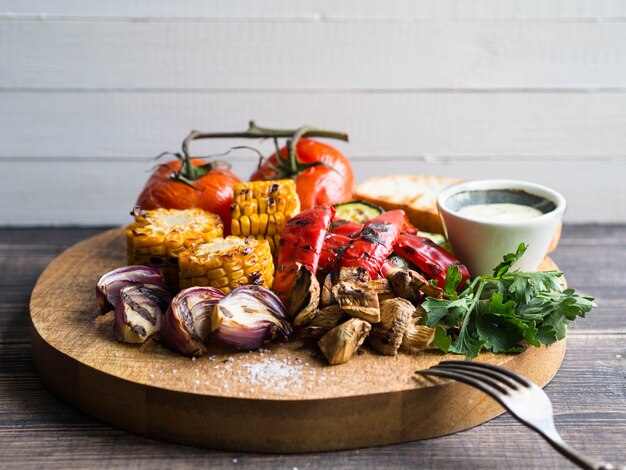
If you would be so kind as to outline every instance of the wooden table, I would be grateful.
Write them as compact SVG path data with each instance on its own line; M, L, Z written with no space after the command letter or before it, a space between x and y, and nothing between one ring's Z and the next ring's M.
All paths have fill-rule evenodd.
M572 468L537 435L506 414L474 429L446 437L391 446L319 454L287 455L246 454L198 449L151 440L112 428L66 405L48 392L37 377L31 360L28 303L30 293L38 276L48 263L69 245L98 233L101 229L2 229L0 233L0 468L19 467L93 468L130 467L170 468L174 467L281 468L485 468ZM595 297L599 306L585 319L579 320L569 329L568 348L562 368L546 390L554 404L556 425L565 440L583 452L617 463L626 463L626 226L569 226L564 229L563 239L553 258L566 273L570 286Z

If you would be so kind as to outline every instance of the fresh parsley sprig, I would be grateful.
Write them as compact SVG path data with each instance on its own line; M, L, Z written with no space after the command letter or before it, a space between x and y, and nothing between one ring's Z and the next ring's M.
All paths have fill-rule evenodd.
M466 286L461 293L457 293L461 279L457 266L451 266L448 271L444 287L445 299L427 298L422 305L426 313L423 321L427 326L436 328L433 346L443 351L466 355L470 359L474 358L484 349L497 353L522 352L527 345L551 344L565 337L567 325L577 317L584 317L595 305L592 297L578 296L573 289L562 290L560 279L562 273L557 271L531 272L511 271L511 267L526 252L526 246L522 242L516 252L505 255L502 262L495 268L493 276L479 276Z

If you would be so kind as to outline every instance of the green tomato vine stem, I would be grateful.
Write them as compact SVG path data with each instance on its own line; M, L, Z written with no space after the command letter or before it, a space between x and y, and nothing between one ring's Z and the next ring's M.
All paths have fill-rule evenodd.
M276 156L285 174L289 176L294 176L316 164L303 164L298 161L296 153L296 147L299 140L303 137L319 137L330 138L348 142L348 133L321 129L306 125L296 129L275 129L258 126L254 121L250 121L248 129L242 132L204 132L193 129L182 142L182 156L181 175L190 180L194 180L195 170L192 164L189 149L190 143L196 140L219 138L252 138L257 139L272 138L277 148ZM278 138L287 138L288 158L283 159L278 148Z

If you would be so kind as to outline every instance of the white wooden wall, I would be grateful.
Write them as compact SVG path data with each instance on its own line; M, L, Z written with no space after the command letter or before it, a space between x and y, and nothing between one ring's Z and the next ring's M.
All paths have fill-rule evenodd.
M265 126L290 127L306 123L349 131L352 143L337 145L351 158L358 180L380 174L404 172L448 175L466 178L509 177L546 183L562 192L569 201L568 222L626 222L626 0L302 0L177 0L57 0L0 0L0 225L95 225L124 223L152 164L147 159L165 150L176 151L189 129L236 130L245 128L250 118ZM257 157L240 152L232 158L235 171L244 179L251 173ZM219 152L232 144L226 140L196 145L198 152Z

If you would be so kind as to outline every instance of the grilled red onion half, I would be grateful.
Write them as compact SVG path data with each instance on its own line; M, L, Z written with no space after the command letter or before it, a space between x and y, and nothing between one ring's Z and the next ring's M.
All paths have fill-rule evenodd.
M149 287L153 287L165 289L165 283L162 275L158 268L137 265L119 268L104 274L97 283L96 292L96 300L100 313L103 314L115 308L120 298L120 291L125 287L144 284Z
M141 343L160 330L163 315L173 297L169 292L157 286L136 285L124 287L119 291L119 299L115 308L114 329L117 340L121 342L132 343Z
M286 338L291 332L291 328L287 320L287 314L284 306L277 296L269 289L256 285L246 285L237 288L217 303L213 312L212 325L213 333L218 339L239 349L248 350L259 348L262 344L273 339L278 335Z
M224 298L224 294L219 290L209 287L193 287L183 290L173 299L164 316L161 331L161 339L168 348L185 355L194 356L201 356L206 350L205 343L211 333L211 320L215 305Z

